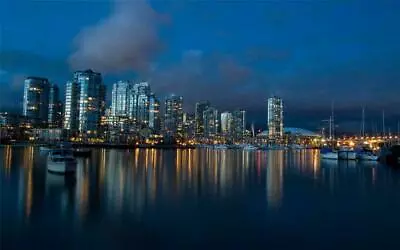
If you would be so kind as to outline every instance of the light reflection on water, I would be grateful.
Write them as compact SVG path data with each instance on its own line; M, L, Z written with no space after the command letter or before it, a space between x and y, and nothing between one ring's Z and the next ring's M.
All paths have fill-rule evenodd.
M124 150L94 149L91 158L78 159L78 170L75 178L67 178L46 173L45 156L40 156L38 150L32 147L18 148L5 147L0 150L1 160L0 173L2 189L2 227L15 228L15 233L25 229L28 225L34 229L41 223L56 223L70 227L80 233L85 232L86 225L96 225L107 232L107 226L101 225L102 221L127 223L132 220L156 223L159 227L172 220L182 220L185 230L191 230L185 223L199 224L214 220L218 221L233 213L236 220L243 220L257 228L267 227L265 221L277 212L288 215L273 218L283 225L287 225L286 220L306 206L306 210L323 219L322 211L329 205L331 210L338 206L341 210L345 203L351 205L350 210L357 208L377 212L377 206L384 208L390 204L392 209L400 208L398 190L400 186L400 178L399 173L375 162L351 162L320 160L318 151L309 150L287 151L262 151L250 152L234 150L224 150L216 151L208 149L167 150L145 149ZM211 211L220 211L218 217L212 218Z

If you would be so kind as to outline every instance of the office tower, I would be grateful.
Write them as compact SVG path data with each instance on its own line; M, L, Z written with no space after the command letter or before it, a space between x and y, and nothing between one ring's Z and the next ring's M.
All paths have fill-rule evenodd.
M133 84L131 82L127 81L119 81L113 84L112 92L112 96L111 115L114 116L129 116L129 102Z
M268 133L271 138L281 138L283 135L283 102L281 98L275 96L268 99L268 118L267 122L268 128Z
M101 118L104 114L105 110L105 99L106 89L102 82L102 78L100 73L93 72L92 70L87 70L85 71L78 71L74 73L74 77L72 82L68 82L66 86L65 119L64 117L64 128L74 131L78 130L82 134L86 134L89 136L95 136L99 133L101 126L100 127Z
M165 132L170 135L178 136L182 136L183 128L183 97L181 96L176 96L172 96L167 98L165 102L165 121L164 119Z
M233 137L237 140L239 140L243 138L245 134L246 128L246 111L242 110L237 110L233 112L232 117L232 129Z
M204 125L203 123L204 119L203 115L205 110L207 110L210 106L210 102L208 101L204 101L196 103L195 110L195 121L196 127L195 132L196 136L203 136L204 134Z
M213 107L210 107L204 111L203 114L204 138L205 137L209 138L218 135L219 129L218 110Z
M149 119L148 117L149 123L149 128L152 129L153 133L157 134L160 132L161 128L161 119L160 114L161 116L160 109L160 103L159 101L154 94L151 94L149 98Z
M141 124L148 125L149 113L149 99L151 92L150 87L148 82L140 82L142 83L138 83L134 84L130 95L128 112L129 114L130 119L131 119L138 124Z
M59 89L57 85L53 84L50 86L49 97L49 101L48 120L48 124L50 128L61 128L62 126L62 104L59 98Z
M188 113L184 113L183 120L183 133L185 138L193 138L195 135L195 117L194 113L190 114Z
M23 109L23 115L32 120L33 126L46 126L48 121L49 101L50 84L48 80L49 79L37 77L26 77L24 84Z
M77 83L72 81L68 81L66 84L65 93L64 115L63 127L68 130L72 132L76 132L78 129L78 113L79 109L78 105L79 93L78 85Z
M227 111L221 113L221 131L222 135L227 136L232 134L232 130L233 120L232 113Z

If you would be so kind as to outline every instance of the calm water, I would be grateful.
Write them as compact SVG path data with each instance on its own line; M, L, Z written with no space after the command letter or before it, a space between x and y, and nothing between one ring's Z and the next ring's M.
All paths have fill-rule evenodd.
M276 249L305 247L319 249L400 249L400 173L377 163L355 163L320 161L317 151L286 152L282 151L258 152L195 150L156 150L152 149L120 150L96 149L90 159L79 159L78 172L75 179L66 179L46 172L45 158L34 148L6 148L0 148L1 214L1 249L42 247L40 249L175 249L179 248L192 249L218 248L241 249Z

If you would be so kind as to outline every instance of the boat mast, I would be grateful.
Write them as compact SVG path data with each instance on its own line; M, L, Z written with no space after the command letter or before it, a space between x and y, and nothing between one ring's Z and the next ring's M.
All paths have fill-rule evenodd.
M365 108L363 105L362 112L362 121L361 136L364 137L365 135Z
M382 114L382 128L383 136L385 136L385 114L383 109Z
M334 101L332 101L331 111L330 132L331 133L330 136L332 140L334 140L334 136L335 132L334 127Z

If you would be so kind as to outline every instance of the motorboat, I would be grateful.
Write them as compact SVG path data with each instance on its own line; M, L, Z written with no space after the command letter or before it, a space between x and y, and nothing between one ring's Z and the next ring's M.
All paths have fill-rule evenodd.
M214 149L219 150L224 150L228 149L228 146L224 144L215 144L214 147Z
M303 145L297 144L293 144L289 145L289 148L293 150L301 150L307 148Z
M77 162L73 155L73 153L72 149L66 148L59 148L50 151L47 158L47 170L52 173L61 174L68 174L75 173L76 171L77 166Z
M339 159L344 160L356 160L357 158L357 153L352 149L348 147L341 147L339 150L338 155Z
M244 144L243 146L242 144L242 149L248 151L253 151L258 149L259 148L255 146L250 144Z
M372 152L365 151L357 153L357 158L362 161L378 161L379 157L379 156L376 155Z
M338 152L328 148L323 148L323 150L322 148L320 152L321 158L321 159L338 160L339 156L338 157Z

